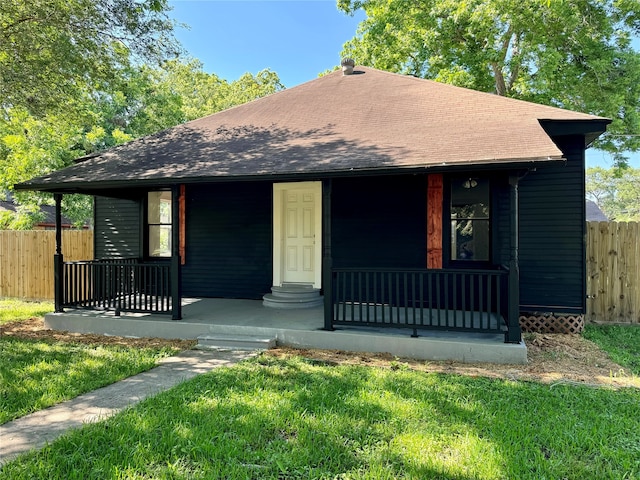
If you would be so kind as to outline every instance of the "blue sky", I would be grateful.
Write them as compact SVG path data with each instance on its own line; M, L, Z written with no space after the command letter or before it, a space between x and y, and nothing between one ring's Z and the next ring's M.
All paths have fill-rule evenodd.
M270 0L254 1L240 0L232 1L210 0L173 0L169 2L173 8L172 17L180 22L188 24L191 29L177 29L177 37L189 53L203 62L205 70L228 80L235 80L246 72L255 73L268 67L277 73L285 87L291 87L313 79L321 72L339 65L342 45L354 36L358 23L365 15L351 17L338 11L335 0Z
M189 54L203 62L205 71L231 81L248 72L254 74L267 67L276 72L285 86L289 88L316 78L319 73L338 65L343 44L354 36L359 23L364 17L362 11L353 18L339 11L334 0L169 0L173 9L171 16L179 22L189 25L189 29L177 28L176 35ZM612 162L610 155L590 148L587 152L587 166L610 166ZM631 166L640 169L640 154L635 154L631 160Z

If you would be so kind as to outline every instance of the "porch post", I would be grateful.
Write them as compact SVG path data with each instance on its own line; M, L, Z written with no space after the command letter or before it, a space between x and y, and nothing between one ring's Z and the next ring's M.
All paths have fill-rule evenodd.
M177 184L172 187L172 205L171 212L172 216L171 243L171 287L172 309L172 320L182 320L181 305L182 294L181 275L180 242L180 188Z
M332 256L331 233L331 199L332 183L331 179L326 179L322 181L322 206L323 226L322 224L323 244L322 278L324 297L324 330L333 331L333 311Z
M509 279L508 330L505 335L505 343L519 343L521 340L521 330L519 322L520 307L519 286L519 231L518 226L519 218L518 211L519 207L518 190L519 177L515 175L509 176L510 200L510 246Z
M54 312L59 313L64 312L63 306L64 300L63 298L64 294L64 260L62 252L62 233L61 208L62 194L54 194L55 206L55 240L56 244L54 258Z

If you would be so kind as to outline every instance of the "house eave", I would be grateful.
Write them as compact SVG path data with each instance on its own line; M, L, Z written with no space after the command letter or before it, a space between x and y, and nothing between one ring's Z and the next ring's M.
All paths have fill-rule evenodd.
M488 159L432 163L417 165L388 166L373 168L357 168L309 171L279 172L262 172L250 174L231 175L227 174L190 177L157 177L153 178L109 180L57 182L24 182L13 186L17 190L39 191L51 193L99 195L107 191L113 194L113 190L126 190L164 188L179 184L194 184L240 182L275 181L281 182L318 180L328 178L366 176L405 175L413 175L425 173L455 173L467 171L518 170L534 168L545 164L566 161L563 156L550 156L546 157L519 159Z

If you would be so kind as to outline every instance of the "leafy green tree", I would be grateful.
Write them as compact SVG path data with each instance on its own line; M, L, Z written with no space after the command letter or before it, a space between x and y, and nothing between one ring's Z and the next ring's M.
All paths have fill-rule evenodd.
M91 117L95 123L94 130L89 146L99 150L143 136L259 98L284 88L275 72L264 70L256 74L246 73L237 80L229 82L212 73L206 73L201 62L195 59L190 59L185 61L173 60L165 62L161 68L142 67L127 70L127 80L122 88L116 91L98 94L92 105L93 113Z
M124 68L118 88L107 91L95 91L76 103L80 115L74 116L58 113L36 116L21 108L4 109L4 118L0 117L0 185L0 193L10 191L14 184L68 165L76 158L111 147L142 136L252 100L284 88L275 72L264 70L255 75L247 73L235 81L230 82L203 71L201 62L194 60L183 61L171 60L156 68L145 66ZM14 192L14 199L24 207L19 214L0 222L0 228L29 228L40 204L52 202L51 196L29 192ZM77 195L65 195L63 202L63 213L78 225L91 217L92 203L88 197Z
M239 79L230 82L220 78L215 74L206 73L201 62L195 58L184 61L174 60L166 62L161 69L148 70L144 73L150 76L152 88L139 98L144 105L142 118L148 120L154 118L157 125L166 128L182 122L198 118L257 99L280 90L284 88L277 74L269 69L263 70L254 75L250 73L243 74Z
M610 220L621 221L640 221L640 169L629 168L623 169L604 169L600 167L587 169L586 178L586 191L587 197L595 202Z
M640 33L640 3L635 0L367 0L338 0L338 8L350 15L362 8L368 17L359 25L356 36L345 45L343 54L352 57L360 64L417 76L497 94L613 118L608 134L598 141L597 147L613 154L616 165L626 165L626 160L622 152L640 150L640 137L629 135L640 133L640 54L632 48L631 39Z
M0 105L6 108L22 108L38 116L62 110L70 111L89 93L95 90L109 91L122 80L121 71L133 62L157 63L174 56L181 50L173 36L174 21L168 17L168 0L3 0L0 4Z

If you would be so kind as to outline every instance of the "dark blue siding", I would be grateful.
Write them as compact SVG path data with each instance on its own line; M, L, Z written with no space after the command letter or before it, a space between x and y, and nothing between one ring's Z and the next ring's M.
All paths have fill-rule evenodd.
M371 177L334 180L332 192L332 241L333 265L338 268L345 267L426 268L426 192L427 178L421 174L416 176Z
M520 288L521 310L526 311L536 311L573 313L583 313L585 300L584 268L585 254L584 178L583 137L566 137L559 145L567 159L566 164L557 164L539 168L534 172L530 172L520 183Z
M508 182L506 178L506 174L501 174L496 181L491 184L494 190L492 209L493 228L492 233L492 243L493 261L494 265L508 265L510 258L510 237L511 233L510 226L510 199Z
M141 203L137 201L102 197L95 197L95 244L94 255L96 259L107 258L122 258L141 257L142 246L140 229L141 215Z
M266 182L201 185L187 185L186 192L186 262L183 268L183 296L238 298L258 299L270 290L272 279L272 184Z

